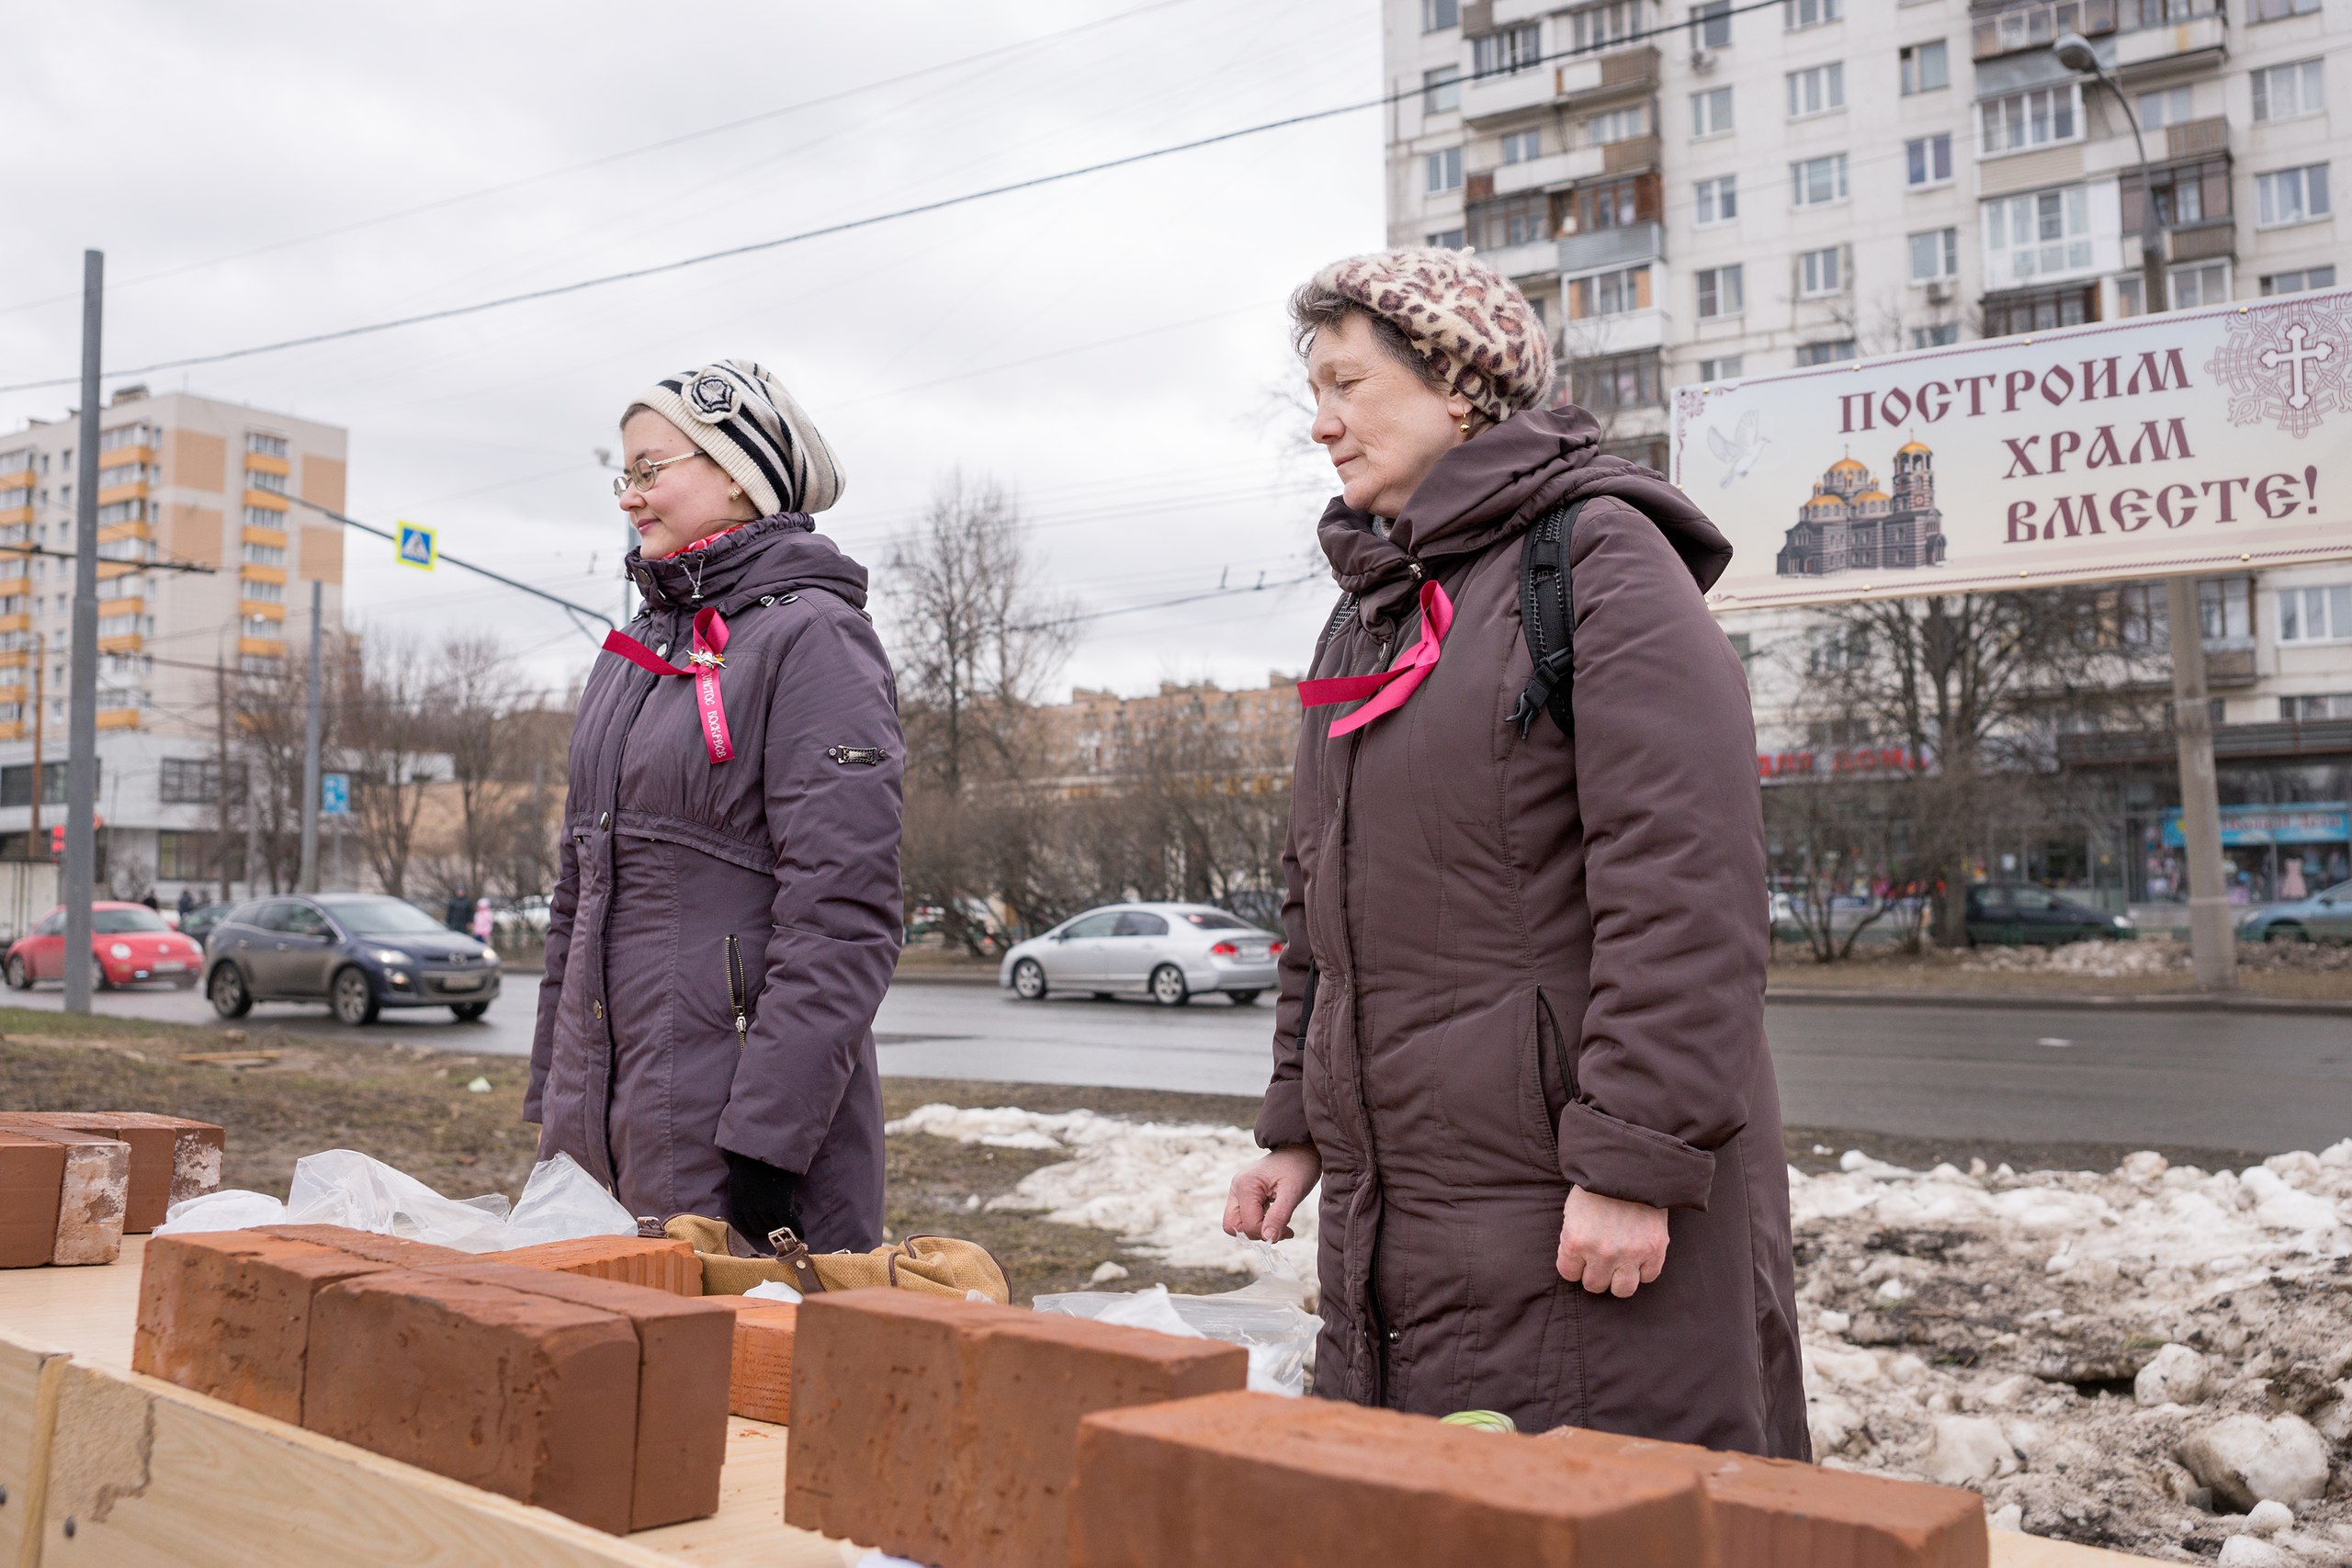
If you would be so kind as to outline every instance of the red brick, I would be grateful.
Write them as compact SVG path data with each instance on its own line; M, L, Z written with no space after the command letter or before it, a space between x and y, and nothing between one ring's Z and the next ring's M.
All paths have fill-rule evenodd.
M497 1261L607 1280L664 1291L680 1295L702 1294L701 1266L690 1244L680 1240L628 1236L600 1236L548 1243L482 1256Z
M734 1416L782 1425L790 1424L790 1390L797 1308L789 1303L720 1294L701 1299L726 1304L736 1314L729 1381L729 1410Z
M616 1314L438 1271L388 1269L329 1286L315 1297L302 1419L309 1428L616 1534L628 1529L636 1440L639 1342L628 1321Z
M1971 1491L1824 1469L1816 1466L1574 1428L1561 1428L1539 1439L1588 1457L1678 1468L1699 1477L1713 1505L1723 1568L1984 1568L1990 1552L1982 1497Z
M225 1131L219 1125L184 1118L147 1112L119 1112L114 1114L143 1123L167 1126L174 1132L175 1145L168 1200L174 1204L220 1189L225 1148Z
M1068 1514L1079 1419L1092 1413L1243 1387L1248 1358L1239 1347L1012 1308L886 1289L812 1295L797 1308L785 1512L786 1521L949 1568L1030 1568L1066 1561Z
M1525 1437L1446 1427L1431 1418L1323 1400L1238 1393L1091 1416L1078 1437L1078 1492L1071 1512L1070 1568L1449 1568L1464 1563L1542 1563L1553 1568L1658 1564L1699 1568L1716 1562L1707 1502L1697 1479L1679 1468L1593 1459Z
M66 1153L62 1145L34 1136L0 1131L0 1269L45 1265L51 1262L55 1250Z
M314 1294L326 1286L385 1267L334 1249L246 1230L154 1236L144 1248L132 1358L134 1370L288 1422L300 1423Z
M119 1255L130 1190L129 1146L119 1140L64 1128L25 1122L9 1126L7 1130L62 1146L64 1152L55 1240L51 1261L62 1265L111 1264Z
M291 1224L258 1227L258 1234L313 1243L387 1266L404 1269L426 1268L472 1259L476 1255L421 1241L339 1226L317 1224Z
M729 1375L737 1315L714 1302L605 1279L499 1263L487 1259L435 1269L616 1314L629 1321L639 1339L637 1425L629 1529L642 1529L707 1517L718 1512L729 1406Z
M134 1235L151 1232L164 1221L169 1205L180 1196L194 1196L195 1192L175 1193L180 1138L175 1119L135 1112L28 1112L0 1115L0 1127L55 1127L117 1139L130 1146L130 1185L123 1230Z

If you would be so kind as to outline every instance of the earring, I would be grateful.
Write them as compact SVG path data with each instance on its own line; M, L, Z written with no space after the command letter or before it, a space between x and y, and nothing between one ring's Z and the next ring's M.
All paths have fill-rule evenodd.
M1465 437L1472 434L1472 424L1469 418L1465 417L1460 423L1458 427L1461 434Z
M741 499L744 493L740 486L730 487L729 499Z

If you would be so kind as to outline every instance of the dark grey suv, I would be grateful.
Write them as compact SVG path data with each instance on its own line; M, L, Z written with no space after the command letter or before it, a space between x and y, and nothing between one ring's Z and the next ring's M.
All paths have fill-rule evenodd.
M341 1022L357 1027L374 1021L380 1008L447 1006L458 1021L480 1020L500 990L501 968L495 952L402 900L379 894L270 897L240 905L210 932L206 948L206 993L222 1018L243 1017L257 1000L326 1002Z

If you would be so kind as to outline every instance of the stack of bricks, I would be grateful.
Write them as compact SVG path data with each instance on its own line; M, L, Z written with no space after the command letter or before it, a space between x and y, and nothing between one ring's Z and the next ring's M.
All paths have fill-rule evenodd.
M124 1235L150 1232L162 1224L171 1204L217 1189L225 1138L218 1125L140 1112L12 1112L0 1115L0 1268L113 1263Z
M1246 1363L1238 1348L1055 1316L879 1291L814 1297L800 1307L785 1519L944 1568L1068 1563L1070 1568L1329 1568L1329 1564L1672 1564L1681 1568L1984 1568L1989 1553L1982 1500L1973 1493L1575 1430L1535 1438L1450 1427L1426 1416L1241 1392Z
M136 1370L616 1533L708 1516L718 1509L735 1314L718 1303L603 1276L642 1269L674 1278L668 1243L602 1238L568 1269L544 1269L339 1227L296 1225L155 1237L146 1251L132 1362Z

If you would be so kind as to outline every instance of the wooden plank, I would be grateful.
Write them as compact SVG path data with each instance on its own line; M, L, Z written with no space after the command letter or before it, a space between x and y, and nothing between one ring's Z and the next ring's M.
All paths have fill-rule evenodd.
M59 1394L69 1361L62 1350L0 1338L0 1568L37 1568L41 1540L37 1526L50 1470L50 1452Z
M0 1270L0 1334L55 1346L96 1365L128 1371L137 1314L139 1275L146 1236L126 1236L119 1259L110 1265L67 1268L51 1267Z
M2124 1568L2152 1560L2012 1531L1996 1530L1990 1532L1990 1568Z

